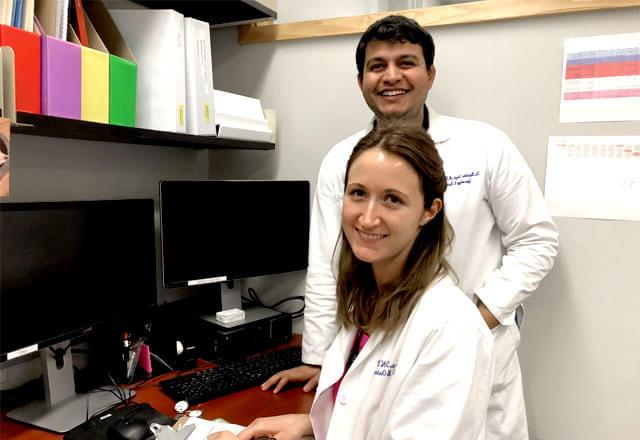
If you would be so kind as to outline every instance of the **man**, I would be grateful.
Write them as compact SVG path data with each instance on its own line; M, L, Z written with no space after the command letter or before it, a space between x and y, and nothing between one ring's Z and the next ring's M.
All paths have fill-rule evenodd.
M445 198L446 213L454 229L456 237L448 259L459 279L460 288L477 304L479 311L494 335L494 373L492 393L487 414L487 439L527 439L528 435L519 364L516 351L519 343L519 332L516 325L516 311L535 289L551 267L558 248L558 232L546 208L542 194L529 168L515 146L504 133L484 123L442 116L424 105L435 78L433 39L414 21L402 16L388 16L372 24L362 36L356 52L359 86L368 105L375 114L374 125L382 126L390 123L423 126L434 140L443 159L448 182ZM340 219L346 162L354 146L372 127L368 127L335 145L324 158L320 169L313 205L310 235L310 252L306 286L306 303L302 354L305 365L276 374L262 385L265 390L274 385L276 393L289 381L307 381L305 391L315 388L320 365L337 329L335 318L336 303L335 292L336 282L333 256L340 230Z

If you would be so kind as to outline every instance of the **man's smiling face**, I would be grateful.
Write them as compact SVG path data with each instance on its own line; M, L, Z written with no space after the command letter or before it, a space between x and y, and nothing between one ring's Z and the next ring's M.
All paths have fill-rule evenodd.
M366 46L363 77L357 79L366 102L379 120L398 120L414 125L422 125L423 109L426 98L435 78L435 70L434 66L427 68L421 46L417 44L396 42L379 41L373 40Z

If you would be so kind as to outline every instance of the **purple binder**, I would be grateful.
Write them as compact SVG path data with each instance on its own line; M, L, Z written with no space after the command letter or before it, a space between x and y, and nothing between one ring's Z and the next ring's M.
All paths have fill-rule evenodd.
M81 119L81 46L49 36L43 35L42 40L41 84L42 88L41 102L42 106L42 114L74 119Z

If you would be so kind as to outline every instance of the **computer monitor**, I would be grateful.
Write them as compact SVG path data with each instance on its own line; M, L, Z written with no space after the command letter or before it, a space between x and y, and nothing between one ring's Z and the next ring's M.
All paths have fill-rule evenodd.
M54 364L52 346L68 346L67 341L89 332L98 324L140 312L156 304L154 205L152 199L25 203L0 203L0 347L1 361L8 361L40 350L47 401L37 402L9 413L9 417L59 432L65 432L84 421L88 405L97 410L111 402L111 393L92 393L89 400L84 396L75 396L70 350L61 358L62 368Z
M207 180L203 181L161 181L160 189L163 284L167 287L191 286L210 283L223 283L258 276L305 270L308 263L308 239L310 208L309 181L261 180ZM240 307L239 292L226 293L223 285L222 308Z

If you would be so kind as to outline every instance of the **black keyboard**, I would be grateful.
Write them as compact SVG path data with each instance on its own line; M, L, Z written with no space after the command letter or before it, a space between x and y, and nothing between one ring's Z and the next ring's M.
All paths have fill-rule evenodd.
M191 405L204 402L222 396L238 391L259 385L275 373L301 365L301 347L289 347L284 349L269 352L245 359L228 362L218 366L179 376L175 378L160 382L162 390L176 401L186 400Z

